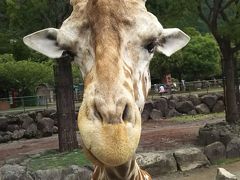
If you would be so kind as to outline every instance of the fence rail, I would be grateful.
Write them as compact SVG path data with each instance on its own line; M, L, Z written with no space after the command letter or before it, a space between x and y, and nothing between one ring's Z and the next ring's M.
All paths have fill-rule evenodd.
M12 112L22 112L39 110L50 109L56 109L56 96L54 95L50 97L48 96L30 96L18 97L0 98L0 114L6 114ZM80 104L82 100L82 93L78 93L77 95L75 92L74 99L76 106L79 106L79 102Z
M219 92L223 91L223 83L221 79L217 79L219 80L200 81L196 81L180 83L173 83L173 85L169 86L162 84L153 84L148 97L154 99L155 97L171 95L172 94L177 94L182 95L180 94L203 93ZM18 97L0 98L0 115L14 112L20 112L40 110L49 109L55 109L56 107L56 99L55 95L54 95L50 97L46 96L30 96ZM79 107L82 100L83 93L79 93L75 93L74 96L75 103L77 108ZM164 88L164 92L162 91L161 86L165 87Z

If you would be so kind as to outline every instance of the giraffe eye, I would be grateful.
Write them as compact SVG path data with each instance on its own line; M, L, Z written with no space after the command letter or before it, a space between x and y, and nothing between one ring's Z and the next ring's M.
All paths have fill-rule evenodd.
M149 53L153 53L157 44L156 41L152 41L146 45L145 47L146 51L147 49Z

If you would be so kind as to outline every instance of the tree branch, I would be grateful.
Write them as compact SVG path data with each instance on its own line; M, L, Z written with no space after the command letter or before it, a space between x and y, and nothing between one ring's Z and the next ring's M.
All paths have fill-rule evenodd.
M224 10L230 6L230 5L236 1L239 1L237 0L229 0L222 8L221 6L220 12L224 11Z
M213 3L214 1L213 11L212 20L211 21L211 25L213 29L217 29L217 22L220 10L221 4L222 4L222 0L214 0Z
M208 19L211 19L212 14L213 10L213 9L209 3L208 0L205 0L205 4L206 4L209 10Z
M220 12L221 15L223 20L226 22L229 22L229 18L227 16L224 12Z
M233 53L234 53L240 50L240 43L238 44L232 49Z
M204 14L202 8L201 2L198 0L195 1L198 2L197 8L199 13L200 18L207 24L210 29L211 29L210 21L209 20Z

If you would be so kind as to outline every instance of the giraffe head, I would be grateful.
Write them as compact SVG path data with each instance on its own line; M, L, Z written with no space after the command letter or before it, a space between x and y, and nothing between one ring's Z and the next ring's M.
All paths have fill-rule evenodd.
M186 45L189 41L189 37L179 29L164 29L155 16L146 10L144 0L70 0L73 7L73 11L69 18L64 21L60 29L50 28L39 31L29 35L24 38L24 42L30 47L51 58L61 58L65 53L69 52L74 56L75 62L79 65L84 81L84 98L79 113L78 120L78 124L82 140L87 153L91 159L95 163L107 166L118 166L128 161L134 154L139 142L141 130L141 112L150 87L150 81L149 64L155 50L169 56Z

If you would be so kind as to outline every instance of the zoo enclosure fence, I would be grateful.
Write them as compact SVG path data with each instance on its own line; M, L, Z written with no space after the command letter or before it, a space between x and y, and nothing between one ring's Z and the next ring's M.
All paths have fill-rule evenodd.
M35 111L47 109L56 109L56 96L54 93L51 97L49 96L30 96L14 97L4 98L0 98L0 115L11 113L16 113L30 111ZM80 104L82 101L82 97L83 93L75 93L74 96L75 106L76 108L80 106Z
M176 83L172 86L168 86L163 84L153 84L148 98L152 99L163 96L168 96L174 94L179 95L195 93L205 93L222 92L223 90L223 83L221 79L217 79L219 80L199 81L185 82L184 85L181 83ZM57 96L53 95L51 97L47 96L30 96L18 97L0 98L0 115L11 113L16 113L28 111L34 111L48 109L56 109L56 97ZM74 92L74 98L76 110L79 108L82 101L83 96L83 92L77 92L79 93ZM160 93L159 89L160 85L164 86L165 91Z

